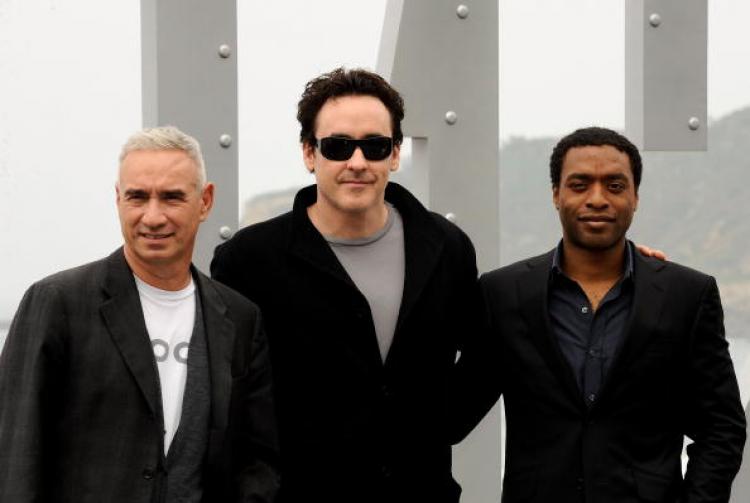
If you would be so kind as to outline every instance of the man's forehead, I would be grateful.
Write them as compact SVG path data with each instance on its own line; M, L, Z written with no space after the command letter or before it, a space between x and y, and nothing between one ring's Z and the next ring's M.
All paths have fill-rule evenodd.
M342 127L367 126L376 129L390 128L391 124L390 112L379 98L367 95L351 95L329 98L318 112L315 122L316 127Z
M181 150L137 150L125 155L119 169L119 178L121 182L128 181L132 183L143 183L149 181L160 181L175 184L182 184L197 185L198 174L198 167L194 160Z
M630 160L627 154L610 145L585 145L570 148L566 153L563 159L563 169L567 166L574 164L578 165L582 164L591 165L608 165L613 167L618 165L630 169Z

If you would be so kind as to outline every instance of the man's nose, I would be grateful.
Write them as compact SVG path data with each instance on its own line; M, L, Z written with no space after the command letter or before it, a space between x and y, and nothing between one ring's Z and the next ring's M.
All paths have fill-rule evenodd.
M354 151L347 164L348 168L356 170L360 170L367 167L367 161L361 148L362 147L357 146Z
M141 220L143 224L151 228L158 227L165 224L167 220L160 201L155 198L150 199L145 208L143 216Z
M600 209L602 208L606 208L609 204L603 187L598 184L594 184L591 188L588 199L586 203L588 207Z

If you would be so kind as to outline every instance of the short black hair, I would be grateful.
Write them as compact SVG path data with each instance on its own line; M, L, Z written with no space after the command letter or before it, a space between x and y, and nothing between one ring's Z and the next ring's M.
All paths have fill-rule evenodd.
M642 160L637 147L624 136L611 129L599 127L587 127L575 131L562 138L553 149L550 159L550 178L553 187L559 187L564 157L571 148L589 146L612 146L629 157L636 193L640 184L642 172Z
M404 115L404 102L401 96L384 78L377 74L363 69L352 69L348 70L341 67L317 77L307 83L298 105L297 118L301 127L299 142L313 146L316 144L315 131L315 120L320 110L329 99L345 96L367 95L377 98L383 103L390 113L393 139L394 145L400 145L403 140L401 125Z

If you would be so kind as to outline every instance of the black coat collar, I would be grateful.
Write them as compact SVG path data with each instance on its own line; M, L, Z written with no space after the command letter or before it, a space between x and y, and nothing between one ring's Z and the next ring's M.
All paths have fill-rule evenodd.
M396 331L398 333L428 282L442 255L445 242L445 230L436 222L437 217L429 212L411 193L398 184L391 182L386 186L385 199L396 207L401 215L404 227L405 259L405 283ZM323 237L314 226L307 215L307 208L317 200L317 189L315 184L299 190L295 198L292 213L292 224L288 237L288 247L291 252L314 267L327 273L338 280L349 284L352 288L356 288L352 281ZM394 347L398 339L394 336Z

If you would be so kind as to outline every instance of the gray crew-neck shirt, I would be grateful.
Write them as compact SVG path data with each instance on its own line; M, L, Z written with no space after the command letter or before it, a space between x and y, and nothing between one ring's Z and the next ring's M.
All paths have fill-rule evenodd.
M349 276L368 302L372 317L382 360L385 360L392 342L398 318L404 286L405 262L403 223L400 215L394 206L388 204L388 218L385 226L374 234L363 238L347 239L325 236L326 240Z

